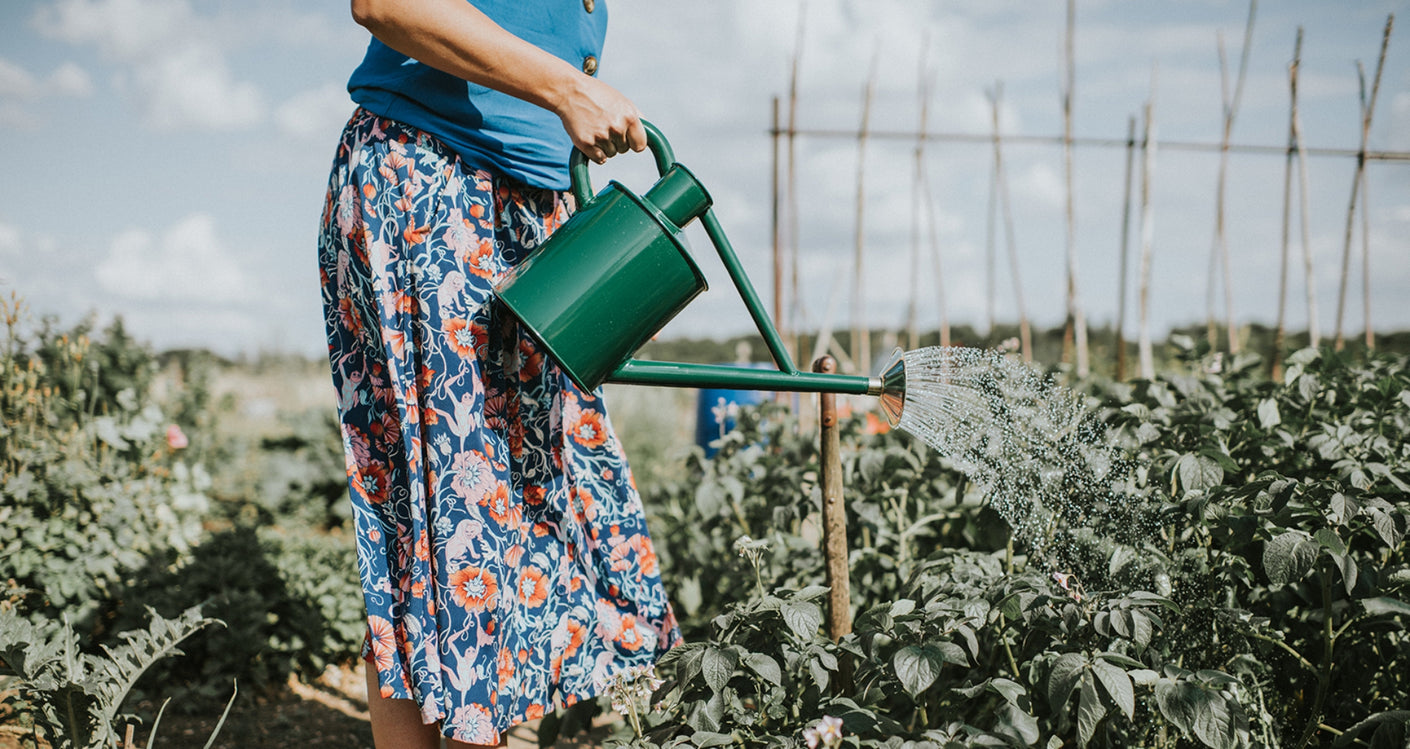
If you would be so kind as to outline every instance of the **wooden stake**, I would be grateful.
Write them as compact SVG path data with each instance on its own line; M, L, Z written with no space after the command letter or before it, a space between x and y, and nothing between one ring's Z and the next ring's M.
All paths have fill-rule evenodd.
M833 640L838 640L852 631L850 604L850 588L845 503L843 492L839 431L835 395L823 392L820 396L820 487L823 504L823 528L826 565L826 581L829 588L828 631ZM831 356L823 356L814 361L813 372L834 373L837 369L837 363Z
M1343 325L1347 282L1350 261L1352 229L1359 188L1363 182L1366 159L1366 145L1375 105L1379 90L1394 19L1393 14L1388 16L1383 35L1374 81L1369 99L1365 96L1364 71L1358 60L1357 65L1361 85L1363 106L1361 114L1362 124L1360 144L1345 231L1335 331L1335 349L1341 351L1345 344Z
M1154 175L1156 150L1155 122L1156 70L1152 69L1151 95L1144 106L1143 141L1143 158L1141 174L1141 218L1140 222L1141 254L1139 289L1139 331L1138 352L1141 377L1148 380L1155 378L1149 323L1149 295L1154 227L1151 188Z
M1280 270L1276 329L1269 357L1271 380L1282 382L1283 351L1285 346L1286 326L1286 302L1290 238L1292 172L1296 148L1297 132L1294 115L1297 99L1297 80L1303 35L1303 28L1298 26L1293 59L1289 66L1290 92L1289 142L1285 164Z
M1068 341L1073 340L1075 344L1076 373L1080 377L1088 376L1089 370L1086 321L1079 295L1077 282L1078 264L1075 246L1075 220L1072 149L1072 107L1075 84L1074 40L1075 32L1075 0L1067 0L1067 20L1064 49L1065 75L1062 97L1064 130L1063 143L1063 153L1065 180L1065 199L1067 276L1066 292L1067 306L1067 320L1064 338L1065 348Z
M1131 116L1128 120L1128 133L1123 198L1122 228L1120 242L1117 316L1115 336L1116 354L1116 379L1120 381L1125 379L1126 371L1126 344L1124 333L1126 302L1126 284L1127 274L1132 181L1136 125L1136 118Z
M930 88L930 77L926 68L927 36L922 43L918 76L919 113L918 134L914 151L914 170L912 190L911 245L909 294L906 315L906 349L916 349L919 345L918 319L917 312L919 291L920 259L921 254L920 229L922 193L922 182L924 178L924 155Z
M1026 310L1020 275L1020 267L1017 254L1012 214L1004 167L1002 160L1001 137L999 126L1000 105L1002 96L1002 82L997 82L991 100L993 132L995 188L996 202L1001 208L1004 222L1007 250L1010 264L1020 328L1020 347L1024 361L1032 361L1032 350L1031 329Z
M951 345L951 333L947 313L940 245L938 237L938 223L934 211L934 200L927 173L923 171L921 181L925 203L929 242L933 266L936 276L936 290L939 315L939 332L940 346L947 347Z
M1316 291L1315 273L1310 242L1309 180L1307 166L1307 151L1303 137L1299 101L1296 93L1300 70L1294 69L1291 76L1291 84L1293 88L1292 107L1292 125L1297 154L1300 209L1300 234L1302 249L1307 305L1309 345L1316 349L1320 344L1320 330Z
M998 166L1000 162L997 97L1001 95L1002 83L996 80L994 92L991 96L991 106L994 110L992 138L995 158L991 174L989 197L987 211L985 250L986 288L985 302L986 312L985 336L992 336L996 320L995 310L996 298L996 267L998 188Z
M789 91L787 135L786 140L787 198L786 207L787 217L789 284L789 297L792 303L790 307L788 329L795 331L800 330L804 315L800 291L799 270L798 212L796 182L796 157L795 145L797 130L797 113L799 62L803 46L806 14L806 2L799 4L799 19L794 51L791 61ZM800 345L796 340L793 345ZM801 354L801 349L794 353Z
M1221 96L1223 107L1223 121L1216 201L1215 239L1211 251L1211 259L1207 298L1207 311L1208 331L1211 347L1217 347L1216 325L1214 315L1214 271L1216 257L1222 270L1222 280L1225 302L1225 324L1230 354L1239 352L1238 332L1234 322L1232 282L1225 225L1226 190L1229 143L1244 85L1256 10L1257 0L1250 0L1249 11L1246 23L1239 69L1233 94L1229 94L1226 56L1222 33L1217 36L1221 78Z
M792 330L788 321L784 316L784 263L782 238L780 180L780 99L775 95L772 99L771 122L771 218L773 274L773 319L779 327L781 335L790 351L794 348L792 342Z
M856 215L854 241L854 262L851 316L852 326L852 359L861 370L867 370L870 366L869 329L866 322L864 293L865 245L864 217L865 213L865 191L864 180L866 147L870 125L870 117L877 77L880 47L879 42L875 48L866 85L864 89L862 116L858 139L858 156L856 180Z

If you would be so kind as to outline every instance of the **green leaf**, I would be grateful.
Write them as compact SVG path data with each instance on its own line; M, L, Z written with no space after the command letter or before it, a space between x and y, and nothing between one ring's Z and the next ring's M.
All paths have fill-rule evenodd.
M933 648L939 654L943 661L961 666L968 666L970 662L963 649L954 643L948 642L939 642L926 648Z
M733 734L729 734L699 730L693 733L690 740L692 746L700 748L726 746L732 745L735 742Z
M1410 731L1410 710L1395 710L1377 713L1361 721L1350 728L1336 740L1333 746L1339 749L1357 744L1365 744L1364 740L1358 741L1363 734L1370 733L1373 737L1371 743L1373 747L1382 746L1392 747L1397 746L1394 740L1399 739L1399 746L1403 746ZM1377 743L1383 735L1388 739L1384 744Z
M746 657L745 661L749 668L766 680L776 685L782 685L782 673L778 662L772 657L762 653L749 653Z
M1078 714L1078 729L1079 747L1085 747L1090 743L1095 733L1097 726L1106 714L1106 706L1102 702L1096 689L1095 680L1089 671L1082 675L1081 681Z
M1100 659L1092 662L1092 670L1114 703L1125 715L1128 719L1132 719L1134 714L1134 690L1131 679L1125 671Z
M1402 535L1398 528L1392 515L1378 508L1370 508L1373 526L1387 546L1394 547L1398 545Z
M1262 400L1257 409L1257 414L1262 428L1266 430L1281 424L1281 419L1276 400L1270 398Z
M944 660L937 650L929 646L924 647L912 645L898 650L893 659L893 666L902 685L913 697L931 685L939 675Z
M1345 545L1341 538L1331 528L1321 528L1313 535L1319 544L1330 551L1333 556L1342 556L1346 554L1347 550Z
M1196 711L1194 694L1202 690L1185 682L1162 678L1157 681L1155 691L1158 707L1163 716L1187 735L1191 733Z
M1334 557L1339 570L1341 573L1345 589L1348 596L1351 596L1356 585L1358 578L1359 571L1352 555L1348 553Z
M1013 738L1022 746L1031 746L1036 743L1040 736L1038 724L1036 718L1013 704L1009 703L1000 707L998 711L998 721L995 727L995 732Z
M1334 521L1341 525L1347 523L1360 513L1360 505L1355 499L1349 498L1339 492L1331 497L1330 504Z
M716 693L720 692L732 676L737 664L737 653L711 645L706 647L701 661L702 671L708 686Z
M1266 543L1263 555L1263 565L1271 583L1275 586L1282 586L1301 579L1311 568L1315 560L1316 545L1311 542L1301 533L1294 531L1288 531Z
M1396 615L1410 616L1410 605L1397 599L1388 597L1365 598L1361 602L1369 616L1377 616L1389 614Z
M1194 734L1201 742L1214 749L1231 749L1236 746L1234 731L1233 718L1228 705L1222 696L1214 692L1199 690L1200 699L1196 706L1195 717L1192 726Z
M1047 692L1050 708L1056 712L1062 712L1076 685L1085 668L1086 662L1080 654L1068 653L1059 657L1054 663L1047 680Z
M1026 688L1020 684L1004 678L998 677L989 680L989 688L1003 696L1008 703L1017 706L1019 698L1027 693Z
M793 633L801 639L810 639L816 635L818 628L823 624L823 617L820 607L809 601L788 600L781 605L780 610L786 624Z
M910 613L915 610L915 601L903 598L892 603L889 609L889 615L893 617L903 616Z
M1211 488L1219 485L1223 482L1224 472L1218 461L1208 456L1188 453L1178 459L1175 469L1180 485L1185 491L1191 491Z

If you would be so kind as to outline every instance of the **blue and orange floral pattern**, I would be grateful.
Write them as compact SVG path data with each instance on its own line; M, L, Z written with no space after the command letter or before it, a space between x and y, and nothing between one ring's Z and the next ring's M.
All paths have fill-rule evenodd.
M471 743L495 743L509 726L595 695L596 684L631 666L648 663L680 640L629 468L598 393L581 392L494 300L493 285L570 215L570 195L535 189L467 167L432 136L359 109L350 120L337 151L322 222L319 258L330 358L342 427L361 576L368 614L364 656L375 669L383 696L416 700L426 723L438 722L444 736Z

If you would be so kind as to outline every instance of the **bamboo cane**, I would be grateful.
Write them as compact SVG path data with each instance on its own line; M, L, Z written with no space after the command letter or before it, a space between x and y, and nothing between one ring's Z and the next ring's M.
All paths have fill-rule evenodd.
M1366 160L1365 152L1374 109L1380 86L1394 18L1392 13L1388 18L1385 26L1374 80L1369 98L1364 95L1364 71L1359 61L1357 63L1358 73L1361 83L1363 101L1360 144L1345 231L1336 320L1335 349L1341 351L1345 344L1343 324L1347 281L1350 259L1352 230L1359 189L1363 182Z
M1298 26L1293 57L1289 66L1290 94L1289 139L1285 164L1280 267L1276 329L1269 359L1271 380L1282 382L1282 368L1286 331L1286 301L1290 243L1291 197L1293 163L1296 152L1296 128L1293 114L1296 110L1297 92L1296 81L1299 67L1303 35L1303 28Z
M784 297L784 266L781 215L780 177L780 98L774 95L771 102L771 169L770 176L771 198L770 209L772 250L773 286L772 312L786 346L791 353L795 349L792 329L783 313L786 308Z
M787 247L789 274L789 297L792 303L790 307L788 329L795 331L800 330L804 317L799 275L798 211L796 181L796 152L798 84L801 52L803 47L806 15L806 2L799 2L798 26L790 68L790 73L786 149L786 193ZM801 355L801 342L796 342L800 347Z
M947 313L940 245L938 237L938 222L934 214L934 201L927 173L923 171L921 184L925 203L928 232L932 261L936 277L937 304L939 312L939 338L941 347L950 347L951 333Z
M1157 72L1153 67L1152 73L1151 94L1144 106L1143 141L1143 157L1141 175L1141 218L1140 223L1141 245L1140 290L1139 294L1140 322L1138 349L1141 377L1148 380L1154 378L1154 368L1149 323L1149 295L1154 229L1154 216L1151 198L1151 187L1154 175L1156 150L1155 104Z
M1066 297L1067 301L1067 316L1064 344L1071 338L1075 345L1076 372L1079 377L1087 376L1089 368L1086 321L1078 290L1078 263L1075 245L1075 219L1072 148L1072 114L1075 83L1074 39L1075 33L1075 0L1067 0L1066 31L1064 39L1064 82L1062 94L1063 124L1064 128L1063 151L1065 182L1066 249L1067 269Z
M1297 153L1299 196L1300 236L1302 249L1307 305L1309 346L1315 348L1320 345L1320 330L1316 291L1315 272L1310 242L1310 214L1309 179L1307 167L1307 149L1303 138L1299 99L1297 94L1300 68L1291 72L1292 100L1292 125Z
M926 54L928 46L928 36L922 42L918 75L919 119L917 140L914 149L914 170L912 191L911 242L909 292L906 316L907 349L919 348L919 339L917 311L919 291L920 259L920 226L924 153L925 143L924 135L927 125L930 80L926 65Z
M1120 239L1117 316L1115 336L1116 354L1116 379L1120 381L1125 379L1127 357L1124 330L1126 306L1126 285L1127 274L1132 182L1136 124L1136 118L1131 116L1128 120L1128 135L1123 193L1122 226Z
M852 335L852 357L855 365L863 369L870 367L869 331L865 319L864 280L865 232L864 227L865 205L865 190L864 179L866 148L878 69L880 47L879 42L874 51L866 84L864 90L861 122L858 138L858 154L856 184L856 213L854 243L854 262L851 307Z
M1032 347L1031 328L1027 314L1022 288L1011 207L1002 157L1002 138L999 126L999 118L1002 95L1002 83L997 81L991 100L993 134L995 187L996 201L1000 207L1004 221L1007 251L1010 262L1013 285L1020 327L1020 347L1024 361L1032 361Z
M1211 263L1207 297L1208 331L1212 348L1216 345L1216 327L1214 315L1214 270L1216 257L1222 272L1222 283L1224 295L1225 323L1229 353L1239 352L1238 332L1234 322L1233 293L1225 219L1228 155L1231 136L1245 82L1257 4L1257 0L1250 0L1249 9L1241 51L1239 69L1232 97L1228 93L1227 61L1222 33L1217 36L1221 83L1221 96L1223 107L1223 121L1216 201L1216 215L1215 238L1211 251Z

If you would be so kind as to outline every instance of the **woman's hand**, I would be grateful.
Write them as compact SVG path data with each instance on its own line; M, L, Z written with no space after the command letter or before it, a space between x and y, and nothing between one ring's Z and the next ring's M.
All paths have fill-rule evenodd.
M641 151L648 145L636 106L613 87L580 71L577 67L509 33L465 0L351 0L353 18L389 47L451 75L522 99L557 113L574 145L597 163L628 150Z
M629 150L639 152L647 147L646 135L640 119L640 113L629 99L611 86L587 75L579 75L571 89L554 109L575 146L589 158L600 164L608 158Z

